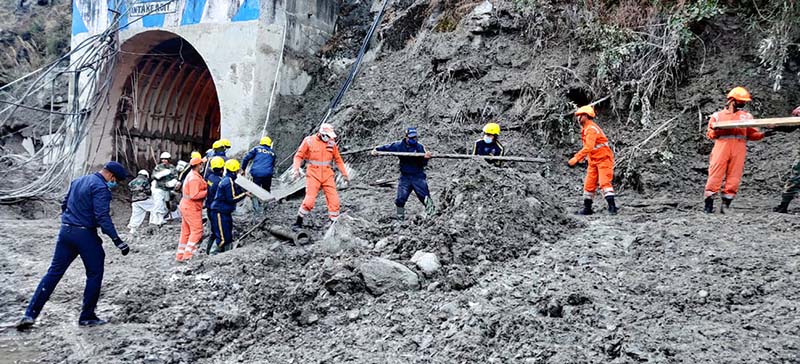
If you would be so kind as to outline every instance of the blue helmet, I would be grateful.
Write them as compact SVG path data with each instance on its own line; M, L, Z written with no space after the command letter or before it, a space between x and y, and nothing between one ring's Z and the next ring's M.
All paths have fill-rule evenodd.
M406 129L406 136L411 138L419 136L418 135L417 128L415 127L410 127Z

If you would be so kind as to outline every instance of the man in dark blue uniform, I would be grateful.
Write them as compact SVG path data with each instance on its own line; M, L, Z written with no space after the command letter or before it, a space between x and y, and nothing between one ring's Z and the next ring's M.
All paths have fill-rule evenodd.
M399 156L399 166L401 174L398 183L397 194L395 202L397 218L401 221L405 219L405 205L412 191L415 193L418 198L426 207L426 213L430 218L435 212L435 207L432 199L430 195L424 170L427 165L431 155L422 144L417 141L418 133L415 127L409 127L403 140L376 148L375 151L386 152L416 153L420 156Z
M27 308L25 315L16 325L17 329L23 330L32 326L63 275L77 256L81 256L86 272L86 282L82 310L79 319L79 326L95 326L107 323L96 316L95 309L100 293L103 274L105 253L102 247L102 241L97 232L98 227L111 238L123 255L129 254L129 247L119 236L109 215L111 198L111 189L117 187L118 182L127 179L128 173L121 164L112 161L107 163L101 171L75 179L71 182L68 193L62 204L62 225L56 243L54 255L48 271L39 284Z
M505 149L499 141L500 127L498 123L488 123L483 127L484 134L483 138L475 142L472 154L478 155L505 156ZM498 160L488 162L499 167L502 163Z
M206 163L203 175L204 179L208 179L208 175L211 173L210 162L212 158L219 156L225 161L229 160L226 155L227 147L225 146L226 142L230 146L230 142L226 139L221 139L216 141L212 144L212 148L206 152Z
M275 154L272 149L272 141L270 137L266 136L260 139L260 145L253 148L246 154L242 161L241 170L240 174L244 175L249 163L253 162L250 170L250 174L254 183L267 191L271 192L271 185L276 161ZM259 199L254 197L252 200L254 213L264 215L264 205L261 204Z
M206 247L206 253L210 254L213 247L220 238L219 233L219 229L215 215L215 211L211 207L216 195L219 183L223 177L225 162L223 158L218 156L213 158L210 162L211 172L206 179L208 186L207 196L204 205L207 215L210 231L208 243Z
M235 159L230 159L225 162L226 175L220 180L211 206L214 216L209 218L217 219L216 223L219 231L217 242L212 248L211 254L228 251L233 248L233 224L232 213L235 211L237 203L251 194L245 191L239 186L234 183L240 168L239 162Z

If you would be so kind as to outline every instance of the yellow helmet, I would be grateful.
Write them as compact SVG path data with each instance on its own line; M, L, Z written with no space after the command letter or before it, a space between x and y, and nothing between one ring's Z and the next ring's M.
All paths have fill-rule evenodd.
M197 151L193 151L191 154L191 155L190 159L199 158L197 159L202 159L202 155L198 152Z
M212 169L223 168L225 165L225 161L222 157L218 156L212 158L210 162L210 166Z
M229 160L225 162L225 169L231 172L235 172L239 171L240 167L240 163L235 159L229 159Z
M231 144L230 140L223 138L219 140L219 141L223 147L230 148L231 146Z
M494 135L499 135L501 130L499 124L495 123L489 123L484 126L483 131L485 134Z
M216 140L212 145L212 149L219 149L224 147L221 140Z
M727 98L729 99L733 99L740 102L749 102L752 100L751 95L748 90L743 87L735 87L728 93Z
M596 116L594 108L592 106L586 105L588 106L583 106L578 109L575 113L575 116L586 115L590 117L590 118L594 118Z
M269 136L265 136L260 139L260 145L265 145L271 148L273 143L272 140Z

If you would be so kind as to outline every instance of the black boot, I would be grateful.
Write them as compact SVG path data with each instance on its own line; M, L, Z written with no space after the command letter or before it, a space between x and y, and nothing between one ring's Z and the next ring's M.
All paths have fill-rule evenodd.
M24 316L15 326L18 331L23 331L28 329L32 327L35 323L35 319L29 316Z
M712 197L708 197L705 199L705 203L704 212L709 214L714 212L714 204L713 195Z
M722 197L722 204L720 208L720 213L723 214L725 209L729 209L733 200L732 198L728 198Z
M784 194L783 193L782 198L780 205L774 208L773 210L774 212L783 213L788 213L788 206L791 201L792 201L793 197L792 195Z
M611 215L616 215L618 211L618 209L615 203L615 197L613 196L608 196L604 198L607 200L608 208L608 213Z
M580 210L575 213L578 215L592 215L593 213L592 207L593 201L592 199L584 199L584 207Z
M303 226L303 217L301 216L297 216L295 223L291 226L291 229L296 232L297 231L301 230Z

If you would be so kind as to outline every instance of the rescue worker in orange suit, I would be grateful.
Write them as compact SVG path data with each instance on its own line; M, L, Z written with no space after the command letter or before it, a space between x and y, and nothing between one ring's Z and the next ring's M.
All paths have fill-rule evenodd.
M709 121L706 136L715 141L710 157L707 182L705 187L704 196L705 201L704 212L709 213L714 213L714 200L722 185L722 206L719 212L724 212L724 208L728 208L736 195L742 178L747 149L746 144L747 140L757 141L763 139L765 135L755 128L713 129L714 125L753 119L753 117L749 112L742 110L747 102L751 101L751 94L744 87L736 87L728 93L726 108L713 114Z
M294 157L292 172L293 178L299 178L302 162L306 161L306 192L305 197L299 209L297 218L292 227L295 231L303 227L303 218L310 213L315 205L315 201L320 189L324 191L330 220L337 221L340 211L340 203L336 188L332 165L334 161L345 179L348 183L350 179L335 140L336 136L332 124L323 123L317 134L304 138Z
M185 168L179 172L178 177L178 183L176 187L176 191L181 191L183 183L185 182L187 176L189 175L192 168ZM193 151L190 156L190 160L196 158L202 159L203 158L201 154L197 151Z
M219 229L216 218L214 218L215 212L211 207L215 197L219 184L223 177L225 161L222 157L214 156L208 165L210 166L211 172L206 179L208 187L207 197L205 201L206 215L208 219L210 232L208 242L206 248L206 253L210 255L212 248L221 237L219 235Z
M214 215L212 218L217 219L218 239L216 244L212 247L211 254L228 251L233 248L233 224L232 213L235 211L237 203L247 197L251 196L250 192L245 192L241 187L235 184L237 173L240 169L240 163L235 159L229 159L225 164L226 174L220 181L213 201L211 205Z
M179 207L181 214L182 220L180 240L176 255L176 261L180 262L189 260L193 257L202 238L203 230L202 212L203 204L208 192L208 185L200 173L205 161L200 158L196 157L191 159L190 164L190 171L183 184L181 201Z
M614 162L614 157L605 134L593 120L596 115L593 106L583 106L578 109L575 114L582 127L581 134L583 148L568 161L568 165L571 169L584 160L588 160L588 168L584 183L584 207L576 213L582 215L589 215L593 214L592 205L596 190L599 184L608 205L608 213L614 215L618 211L615 201L615 193L612 185Z

